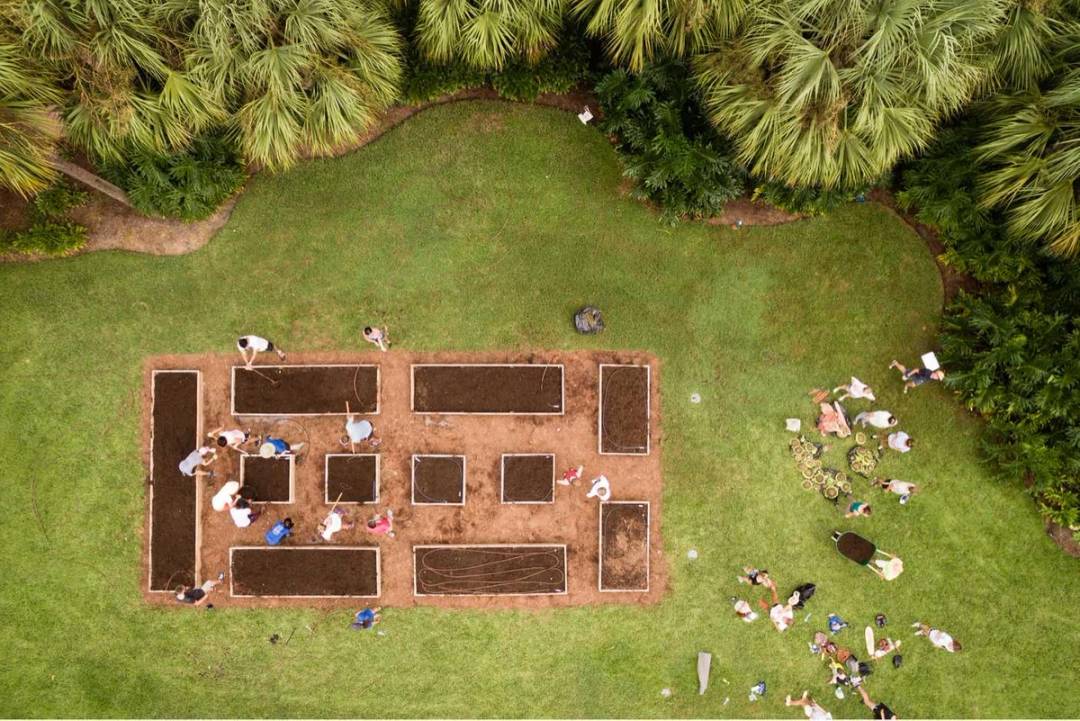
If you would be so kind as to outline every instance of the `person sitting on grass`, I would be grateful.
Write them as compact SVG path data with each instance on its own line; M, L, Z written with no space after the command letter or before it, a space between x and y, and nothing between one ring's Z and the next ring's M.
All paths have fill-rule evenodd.
M872 718L878 721L889 721L898 718L888 706L883 703L873 701L863 687L859 685L858 690L865 706L871 710Z
M919 490L916 484L895 479L888 479L876 478L871 482L883 490L899 495L901 504L906 504L911 495L915 494Z
M208 437L216 440L217 446L223 448L230 448L238 451L242 451L245 444L249 441L250 435L250 431L240 430L241 429L224 430L223 425L208 433Z
M205 471L216 458L216 451L206 446L202 446L188 454L180 463L178 467L181 473L186 476L193 477L209 473L210 477L213 477L213 471Z
M354 621L350 625L350 629L357 630L368 630L381 621L380 611L382 607L369 608L362 609L355 614Z
M871 388L855 377L851 377L850 383L833 388L833 393L844 391L843 395L835 400L842 401L848 398L859 399L866 399L872 401L876 400L873 392Z
M388 508L383 514L378 514L373 517L367 522L366 527L367 532L376 535L385 535L391 538L395 537L395 533L393 530L393 510Z
M869 424L870 426L881 429L889 428L897 425L898 421L892 413L886 410L880 410L876 411L869 411L858 413L853 421L863 427Z
M768 609L770 618L777 631L782 632L786 631L794 623L794 611L792 599L788 599L787 603L780 603L774 584L770 589L772 604L771 606L763 600L759 600L759 605L764 609Z
M872 512L871 506L867 502L857 500L852 502L849 506L847 512L844 517L848 519L858 517L869 517Z
M906 453L913 449L914 441L905 431L898 431L888 435L887 440L888 447L900 453Z
M819 432L823 435L835 434L840 438L845 438L851 435L851 432L844 409L838 401L832 404L824 403L819 404L820 413L816 425Z
M362 335L365 340L377 346L381 351L386 352L388 349L388 338L385 328L372 327L368 326L363 329Z
M740 619L747 623L751 623L758 618L758 614L754 612L748 602L744 600L732 597L731 601L736 614Z
M220 572L216 580L207 580L200 586L186 587L182 586L178 586L176 590L176 600L180 603L195 605L202 605L208 600L208 594L224 579L224 572Z
M890 364L889 368L896 368L901 374L902 379L905 383L903 390L905 394L911 389L919 386L931 380L940 381L944 380L945 374L942 369L931 371L925 368L921 368L907 369L897 361L893 360Z
M813 698L808 696L808 691L804 691L802 697L798 700L793 701L790 695L786 696L784 705L789 707L794 706L802 707L805 714L809 721L832 721L832 715L817 703Z
M246 335L239 338L237 342L237 347L243 358L245 363L245 368L251 369L255 358L259 352L275 352L283 362L286 358L285 353L274 346L274 344L265 338L255 335Z
M962 651L962 645L957 641L948 633L939 629L931 627L927 624L920 622L915 622L912 626L917 629L915 635L918 636L926 636L934 646L941 648L951 653Z
M884 580L889 581L893 580L898 577L902 573L904 569L902 560L898 557L876 548L876 552L887 557L887 559L874 559L872 563L866 567Z
M760 585L768 588L775 589L775 581L770 577L767 569L758 569L750 567L744 567L743 569L745 576L737 576L738 583L753 585Z

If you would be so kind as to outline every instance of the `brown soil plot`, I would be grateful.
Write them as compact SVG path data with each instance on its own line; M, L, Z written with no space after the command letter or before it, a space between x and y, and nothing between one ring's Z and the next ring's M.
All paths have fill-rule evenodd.
M562 414L564 407L563 365L476 364L472 365L414 365L412 369L412 410L417 413L466 414L526 414L535 415Z
M649 504L645 502L623 501L600 503L600 538L599 587L601 591L649 591Z
M566 593L566 547L562 545L485 545L447 546L414 546L415 595L550 595Z
M150 532L149 537L149 590L154 591L171 591L180 585L194 585L196 580L198 499L197 478L182 475L178 464L199 445L200 375L197 371L157 371L152 376L152 412Z
M612 365L601 364L600 369L598 426L599 448L600 454L621 455L647 455L650 451L650 368L646 366Z
M465 505L465 482L466 462L465 455L413 455L412 460L412 504L417 505Z
M501 499L503 503L514 503L533 504L554 502L554 465L555 459L553 454L503 454L501 462Z
M379 454L327 454L325 458L325 499L327 503L333 503L340 497L340 503L375 503L378 499Z
M235 596L280 596L317 598L332 597L376 597L381 594L379 547L317 546L301 547L231 547L230 552L230 595Z
M345 415L347 406L355 414L378 414L379 382L379 368L374 365L306 365L302 366L255 366L250 370L238 365L232 367L232 415Z
M264 458L254 455L244 454L241 459L240 481L242 489L248 489L244 494L251 493L249 501L267 503L291 503L293 494L294 456Z

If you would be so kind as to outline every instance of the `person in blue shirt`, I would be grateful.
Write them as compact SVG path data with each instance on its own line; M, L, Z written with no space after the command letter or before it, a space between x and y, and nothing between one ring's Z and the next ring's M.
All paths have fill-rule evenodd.
M278 545L287 537L291 534L294 525L292 519L287 517L273 525L265 534L265 539L268 545L274 546Z
M271 458L288 454L297 455L304 446L304 443L290 444L283 439L268 435L256 441L259 449L259 455L264 458Z
M371 628L382 619L379 614L381 607L366 608L356 613L354 622L350 624L350 628L354 630L366 630Z

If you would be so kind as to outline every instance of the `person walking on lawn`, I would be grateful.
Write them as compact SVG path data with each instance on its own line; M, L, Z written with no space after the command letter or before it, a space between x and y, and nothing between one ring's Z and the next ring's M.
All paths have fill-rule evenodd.
M899 495L901 504L907 503L909 497L918 491L918 487L916 484L896 479L888 479L876 478L871 482L883 490Z
M237 342L237 347L244 360L246 368L251 369L253 363L259 352L275 352L283 362L286 358L286 354L267 339L256 335L246 335L240 337Z

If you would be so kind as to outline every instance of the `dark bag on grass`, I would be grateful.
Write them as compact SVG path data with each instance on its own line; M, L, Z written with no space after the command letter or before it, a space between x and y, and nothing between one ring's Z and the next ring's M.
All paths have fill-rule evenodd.
M903 656L899 654L893 655L892 663L894 668L900 668L903 662Z
M813 596L816 590L816 585L812 583L808 583L800 586L795 589L795 592L799 594L799 600L794 606L795 609L802 609L804 606L806 601Z
M858 662L858 669L859 675L864 677L872 674L873 670L870 665L866 662Z

